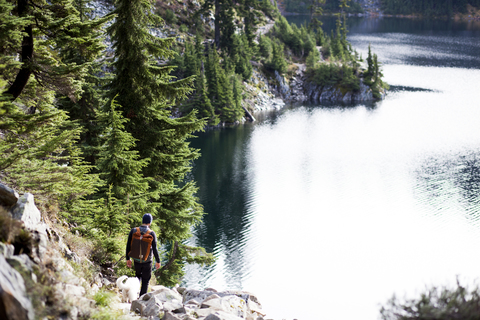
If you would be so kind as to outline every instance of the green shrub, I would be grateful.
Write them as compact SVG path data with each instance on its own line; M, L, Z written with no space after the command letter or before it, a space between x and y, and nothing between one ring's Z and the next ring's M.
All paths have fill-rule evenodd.
M171 9L167 9L165 12L165 16L164 19L166 23L171 24L175 24L177 22L177 18L175 14Z
M180 32L185 33L189 32L188 31L188 27L184 24L180 25L180 29L179 27Z
M113 292L111 292L103 290L99 290L93 297L93 299L95 302L97 306L105 307L109 305L112 301L115 295Z
M381 307L381 319L386 320L427 320L476 319L480 319L480 290L477 285L472 289L462 286L457 279L457 284L455 288L439 287L428 288L418 298L401 300L394 296L388 301L386 305Z

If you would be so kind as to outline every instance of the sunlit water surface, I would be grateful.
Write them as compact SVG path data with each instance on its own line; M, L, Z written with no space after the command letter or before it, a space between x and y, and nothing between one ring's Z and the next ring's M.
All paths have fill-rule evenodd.
M218 258L212 267L188 266L184 285L195 288L240 289L251 291L259 297L268 319L343 319L371 320L379 318L379 308L392 296L415 295L428 285L450 285L458 276L466 283L474 283L480 276L480 102L480 27L470 24L454 24L452 28L422 26L417 29L406 19L375 20L357 19L351 23L349 40L365 58L369 42L382 63L385 80L393 87L385 100L376 104L345 106L295 106L267 116L256 124L206 132L192 142L193 146L201 148L202 158L195 162L193 176L200 188L198 195L208 214L195 230L192 244L201 245Z

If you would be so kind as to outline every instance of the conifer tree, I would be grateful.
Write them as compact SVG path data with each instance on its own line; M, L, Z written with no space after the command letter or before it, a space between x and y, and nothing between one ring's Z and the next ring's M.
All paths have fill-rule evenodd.
M219 122L219 117L215 114L215 110L208 96L207 91L205 87L205 77L202 71L196 82L197 83L196 92L197 97L195 103L199 111L199 116L206 118L209 124L216 126Z
M284 49L283 44L277 41L272 41L272 54L271 61L267 62L266 65L267 68L278 71L281 75L287 71L287 63L284 56Z
M325 3L325 0L310 0L306 3L308 3L308 7L310 15L310 21L309 28L317 29L321 27L322 23L320 20L318 20L316 16L321 15L323 14L323 10L322 5L326 4Z
M91 20L92 10L89 5L90 0L76 0L74 3L75 7L79 13L79 18L85 26L91 25L90 31L84 31L90 33L91 37L99 41L94 44L95 52L85 54L72 46L62 51L62 57L64 61L86 65L85 72L83 75L82 91L79 99L72 99L66 96L59 96L58 107L67 111L72 120L76 120L83 129L78 143L86 160L91 164L95 164L97 140L100 133L101 127L96 122L96 114L100 107L105 104L104 98L105 94L104 87L108 80L108 76L102 69L106 63L103 58L98 59L106 48L104 41L104 30L99 28L109 19L113 19L113 16L107 16L99 19Z
M222 89L219 84L219 74L220 70L219 58L217 52L214 48L209 48L208 53L207 60L205 66L205 73L208 90L208 96L213 105L217 106L219 97L222 93L221 94Z
M368 47L367 64L367 69L363 74L365 84L369 85L370 87L373 83L372 79L373 77L375 72L375 68L373 60L373 58L371 50L371 46L370 43Z
M99 196L108 199L107 192L125 204L129 204L132 214L137 216L130 217L132 224L137 223L139 218L138 212L148 211L152 211L151 204L147 201L155 196L147 192L149 187L148 180L142 176L142 169L148 165L150 159L146 158L140 159L139 152L135 149L135 140L129 132L125 131L125 123L129 121L121 115L120 107L113 99L109 107L99 115L99 123L104 129L101 135L101 143L98 149L98 158L97 165L100 176L106 185L100 189Z
M187 262L204 262L211 261L211 255L195 255L198 251L183 244L184 239L189 239L192 225L199 223L204 213L195 196L196 188L193 182L182 183L185 176L191 169L191 161L199 156L198 151L190 148L186 139L191 137L194 131L202 130L205 125L205 121L196 120L195 111L181 118L172 119L170 108L172 103L185 98L187 93L191 92L192 77L174 81L170 73L173 67L159 64L157 61L171 58L175 53L168 48L175 42L173 38L159 39L150 33L150 28L161 23L160 18L154 15L151 2L140 0L116 0L115 7L116 20L108 29L112 39L115 52L114 75L110 88L111 98L118 94L118 102L122 107L123 115L131 120L126 124L126 129L137 140L136 147L140 155L140 159L150 159L148 165L142 170L143 176L149 178L149 189L154 196L149 201L156 203L151 212L157 222L159 228L158 237L160 243L171 245L170 261L156 274L162 284L170 284L178 282L183 273L181 266Z

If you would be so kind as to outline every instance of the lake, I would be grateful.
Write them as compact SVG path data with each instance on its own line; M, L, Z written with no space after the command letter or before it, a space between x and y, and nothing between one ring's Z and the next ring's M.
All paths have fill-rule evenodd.
M334 106L308 105L287 107L280 111L261 115L256 123L202 133L191 144L202 151L202 157L195 162L191 178L197 181L199 188L198 196L207 213L202 224L195 228L191 244L203 246L218 258L211 267L188 266L183 285L194 288L241 289L255 293L259 298L268 319L343 319L370 320L379 318L379 309L392 295L414 297L429 285L450 286L459 278L465 285L478 283L480 272L480 22L428 21L394 18L357 18L348 19L349 42L365 59L369 43L382 64L385 80L392 88L385 100L376 103ZM333 19L325 18L325 29L334 27ZM301 23L306 18L292 15L289 20Z

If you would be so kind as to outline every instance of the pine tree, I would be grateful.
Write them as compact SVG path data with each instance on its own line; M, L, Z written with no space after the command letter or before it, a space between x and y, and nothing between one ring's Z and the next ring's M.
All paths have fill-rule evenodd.
M97 165L100 176L105 183L105 187L101 188L99 193L100 197L107 198L107 192L111 192L111 195L125 204L129 203L132 213L138 216L131 218L132 224L137 223L139 218L138 212L148 211L152 211L151 204L147 201L155 195L148 194L148 179L144 178L142 174L142 169L148 165L150 159L146 158L140 159L139 152L135 149L135 140L129 132L125 131L125 123L129 121L123 117L120 110L116 109L120 107L113 99L108 108L99 115L99 123L104 129L101 135L101 143L98 149L98 158Z
M197 98L195 103L199 111L199 115L207 119L209 125L213 125L214 126L218 124L220 120L216 114L215 115L215 110L208 96L207 91L205 87L205 77L203 71L199 76L197 83L197 90L196 88Z
M310 21L309 28L316 29L320 28L322 24L323 23L316 18L317 15L321 15L323 14L323 10L322 5L324 5L326 0L310 0L306 3L308 3L308 7L310 14Z
M131 120L126 125L126 129L137 141L136 148L139 152L141 159L150 159L149 163L142 171L144 177L149 177L149 189L153 195L158 194L149 200L156 205L151 212L159 227L158 238L160 243L172 245L170 260L156 275L163 284L176 283L183 274L182 265L187 262L202 262L211 261L211 255L195 256L196 251L183 244L183 240L190 238L192 225L199 223L204 213L195 196L196 187L193 182L182 183L185 176L191 169L191 161L199 156L198 151L191 148L186 140L191 137L193 132L204 129L205 121L197 120L194 112L180 118L171 118L171 103L185 98L187 93L192 91L191 86L193 81L191 77L175 81L170 74L173 66L159 65L157 61L171 58L175 53L168 48L175 42L172 38L160 39L150 34L150 28L162 22L153 13L151 2L139 0L117 0L114 12L117 16L115 21L108 30L111 36L115 52L114 75L111 85L111 98L118 94L118 102L122 107L123 115Z
M276 70L277 71L281 74L285 73L287 69L287 63L285 59L283 49L284 49L283 44L277 41L272 41L272 54L271 61L270 61L266 63L266 67L272 70Z
M368 48L367 65L367 69L363 74L364 79L364 83L370 86L373 84L373 79L375 71L375 69L370 43Z
M214 48L209 48L206 62L205 67L205 71L206 81L208 90L208 96L213 105L216 106L220 95L222 90L219 84L219 75L220 69L219 58L217 52Z

